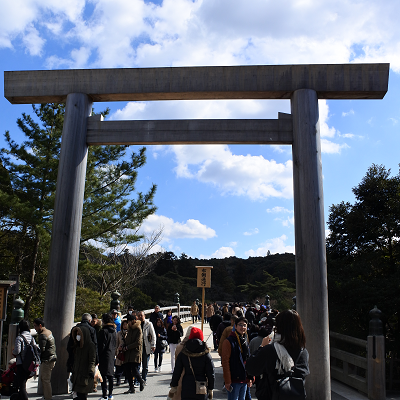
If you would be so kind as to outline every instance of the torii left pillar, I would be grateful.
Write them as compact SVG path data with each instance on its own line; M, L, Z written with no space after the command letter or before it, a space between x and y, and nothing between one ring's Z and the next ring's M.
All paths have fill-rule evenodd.
M87 117L91 114L92 104L87 94L77 93L72 93L67 95L57 182L49 265L48 280L46 291L44 318L46 326L52 331L57 347L57 361L52 374L52 388L53 394L64 394L68 392L66 364L68 357L66 348L68 337L74 321L74 317L77 277L82 216L88 148L86 143Z

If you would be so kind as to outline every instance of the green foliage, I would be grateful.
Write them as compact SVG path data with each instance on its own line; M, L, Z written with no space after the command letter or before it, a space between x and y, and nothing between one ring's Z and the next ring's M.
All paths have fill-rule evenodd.
M125 302L125 306L132 305L137 310L143 310L147 309L154 308L156 304L156 302L152 301L151 297L144 293L139 289L139 288L135 287L131 289L131 291L127 294L126 298L130 300L126 301Z
M388 348L395 348L394 343L400 343L398 310L400 303L400 297L398 286L400 275L400 175L390 177L390 171L381 166L373 164L369 169L359 185L352 189L356 199L355 204L343 203L331 206L328 224L331 233L327 239L328 271L331 326L333 330L364 338L368 331L368 312L376 305L382 310L387 320Z
M75 316L75 321L81 321L81 316L85 313L95 313L99 316L110 311L110 300L100 296L97 292L89 288L79 287L78 285L76 293Z
M189 258L184 253L178 258L173 252L165 252L157 262L154 270L139 283L139 288L159 304L165 306L173 304L174 294L179 292L181 304L191 304L195 298L201 299L201 289L197 287L197 272L195 266L204 265L212 265L211 288L206 289L206 297L211 301L250 301L258 297L263 297L268 293L276 304L284 308L291 306L295 283L294 279L295 273L294 254L277 254L266 257L251 257L245 260L234 257L222 259L202 260ZM240 285L250 285L257 281L261 282L261 288L255 297L250 291L240 291ZM269 283L269 279L280 284L279 289L275 289L273 286L263 287L266 279Z
M292 283L291 285L286 279L282 280L269 274L268 272L264 271L264 279L262 282L256 281L254 284L250 283L244 285L240 285L237 287L253 301L257 299L264 299L267 293L276 303L276 307L280 310L285 309L290 309L292 304L292 297L294 296L295 290Z
M25 301L25 311L27 316L33 311L35 316L43 314L44 290L47 279L47 270L58 167L65 108L63 104L44 104L37 106L33 106L34 118L26 114L17 120L17 124L27 139L20 144L15 142L8 131L5 134L6 147L1 149L0 158L0 254L0 263L2 274L18 273L21 277L21 296ZM146 163L145 147L136 152L128 152L128 146L89 147L84 201L81 240L86 245L91 240L106 246L125 246L145 239L136 233L145 218L156 211L153 201L156 186L152 185L147 193L136 193L134 198L137 170ZM84 284L84 289L95 289ZM108 115L108 109L101 114Z

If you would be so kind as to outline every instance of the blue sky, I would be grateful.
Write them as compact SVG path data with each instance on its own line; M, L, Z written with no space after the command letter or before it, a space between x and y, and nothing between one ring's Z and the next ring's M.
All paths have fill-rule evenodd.
M302 0L291 1L259 0L172 0L156 1L130 0L65 0L61 2L46 0L1 1L0 26L0 60L2 71L48 69L280 64L369 62L390 62L389 92L383 100L320 101L320 114L323 160L325 215L327 220L329 206L342 201L355 201L351 189L358 184L372 163L383 164L397 174L400 160L400 102L398 98L400 87L400 2L389 0L383 5L373 0L336 0L332 1ZM163 226L163 239L159 246L178 255L183 252L192 257L221 258L235 255L244 258L272 253L294 252L294 243L291 147L258 145L212 146L193 146L148 146L148 163L139 173L138 189L144 191L154 182L158 185L155 201L159 211L143 224L142 231L147 235ZM111 108L110 119L264 118L277 118L277 112L290 112L290 101L247 101L192 101L109 103L95 103L95 108L99 111L107 106ZM23 140L15 122L22 112L32 112L29 105L12 105L1 95L0 133L9 130L16 141ZM1 135L0 145L5 144Z

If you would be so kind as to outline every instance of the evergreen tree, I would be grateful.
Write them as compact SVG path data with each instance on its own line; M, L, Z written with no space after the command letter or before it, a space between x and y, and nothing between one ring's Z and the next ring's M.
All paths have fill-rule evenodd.
M12 251L13 259L12 266L6 272L16 272L22 275L21 295L26 299L25 310L27 316L32 309L32 300L36 297L39 308L43 308L44 294L42 289L46 281L47 269L58 167L65 108L63 104L44 104L33 107L35 119L25 113L17 120L17 124L27 139L21 144L14 142L8 130L5 134L6 148L1 149L0 162L1 243L3 247L12 240L20 246ZM103 243L107 246L124 243L133 243L142 239L137 234L138 229L145 218L156 211L153 201L156 186L152 185L147 193L136 193L136 199L131 199L135 189L138 168L146 163L145 148L136 153L127 154L127 146L89 147L82 226L82 243ZM107 115L108 110L102 114Z
M335 329L351 335L366 337L368 329L368 313L376 304L387 317L388 336L393 339L393 343L399 340L400 324L398 314L400 299L398 285L400 274L400 174L390 177L390 171L383 166L373 164L368 170L361 182L353 190L356 200L354 204L347 202L331 206L328 222L330 233L327 244L330 314L331 324Z

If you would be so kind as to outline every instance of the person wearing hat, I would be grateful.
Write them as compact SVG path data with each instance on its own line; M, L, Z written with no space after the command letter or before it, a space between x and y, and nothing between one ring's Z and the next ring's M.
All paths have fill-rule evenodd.
M118 311L115 309L114 308L111 312L113 319L113 321L116 326L116 332L119 332L121 329L121 317L119 315Z
M205 400L208 396L208 399L212 399L215 379L214 366L209 349L204 341L203 332L198 328L192 327L189 337L182 350L177 357L175 367L170 385L169 397L173 398L178 389L179 380L184 369L185 372L182 379L182 390L181 397L184 399ZM196 382L207 382L207 394L196 394Z

